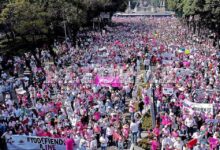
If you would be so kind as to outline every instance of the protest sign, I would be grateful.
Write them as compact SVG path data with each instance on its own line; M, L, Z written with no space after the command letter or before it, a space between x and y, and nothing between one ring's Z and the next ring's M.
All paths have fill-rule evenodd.
M183 76L190 75L194 72L192 70L188 69L183 69L181 68L177 70L176 73L177 76Z
M170 65L174 62L171 60L162 60L162 63L165 65Z
M46 63L45 61L45 65L54 65L54 62L50 61L47 61Z
M167 58L170 59L176 56L172 53L170 52L164 52L166 53L162 53L161 55L163 58Z
M16 93L22 95L26 93L26 91L22 88L18 88L20 89L15 89Z
M187 100L184 100L183 105L184 108L189 110L193 112L203 112L209 114L213 114L213 104L201 103L194 103Z
M110 87L110 86L113 87L121 87L121 85L120 80L118 76L114 77L109 77L111 76L105 77L96 76L94 82L97 86L98 85L105 87L105 86Z
M93 75L92 73L86 73L83 77L81 81L83 82L81 83L92 83L92 79Z
M65 148L65 142L63 139L57 138L41 137L31 136L13 135L11 136L7 136L6 139L7 146L8 150L64 150Z
M216 124L220 123L220 120L218 119L206 119L205 122L208 124L212 124L210 123L215 124Z
M196 111L200 112L204 112L208 114L211 113L209 114L213 114L213 105L212 104L200 103L202 104L198 103L194 103L192 106L193 110Z
M105 47L103 47L98 50L100 51L104 51L108 48Z
M172 95L174 91L173 88L164 87L163 90L163 94L168 95Z

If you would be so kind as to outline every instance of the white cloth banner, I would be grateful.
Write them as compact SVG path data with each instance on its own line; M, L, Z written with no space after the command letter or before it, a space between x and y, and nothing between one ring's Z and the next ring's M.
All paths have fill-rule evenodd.
M165 65L172 65L173 64L173 60L162 60L162 63Z
M208 114L211 113L209 114L213 114L213 105L212 104L208 104L200 103L202 104L198 103L193 103L192 107L194 111L203 112L204 112Z
M209 114L213 114L213 104L199 103L194 103L187 100L184 100L183 105L183 107L193 112L203 112Z
M166 53L162 53L161 55L164 59L165 58L171 59L175 57L176 56L172 53L164 52Z
M85 83L83 84L87 83L91 84L93 80L93 74L91 73L87 73L82 77L82 81L81 79L82 83Z
M168 95L172 95L174 91L173 88L164 87L163 90L163 94Z
M6 139L7 146L8 150L65 150L65 142L63 139L55 138L44 137L28 136L17 135L13 135L11 136L7 136Z
M192 70L188 69L183 69L181 68L177 70L176 73L177 76L183 76L190 75L194 72Z

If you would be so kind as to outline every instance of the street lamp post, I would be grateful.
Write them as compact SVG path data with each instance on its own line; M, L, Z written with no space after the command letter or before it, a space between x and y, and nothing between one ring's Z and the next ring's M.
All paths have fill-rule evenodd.
M197 33L198 36L199 34L199 29L200 31L199 27L200 28L199 24L200 16L199 15L195 15L194 18L195 24L196 22L195 26L195 30Z
M156 113L157 115L156 106L155 91L156 88L155 83L152 83L152 87L151 85L152 90L152 94L151 109L152 123L153 129L156 125Z
M67 41L67 29L66 25L67 21L65 14L66 11L64 9L62 12L63 21L63 25L65 37L65 41Z
M154 82L152 87L153 91L153 101L155 112L155 117L157 113L157 112L155 108L156 108L156 101L155 96L156 84Z
M65 38L65 42L67 39L67 34L66 25L66 21L64 21L64 30Z

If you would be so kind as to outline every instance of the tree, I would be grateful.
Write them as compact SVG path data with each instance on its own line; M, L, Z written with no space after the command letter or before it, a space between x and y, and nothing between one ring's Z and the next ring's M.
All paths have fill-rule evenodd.
M215 40L217 44L219 44L220 26L220 5L219 0L167 0L167 8L176 12L177 13L182 12L182 15L185 20L189 26L190 27L192 27L194 33L197 31L198 34L200 35L201 28L204 31L211 30L214 34L215 32ZM207 34L209 33L205 33L203 34Z
M151 0L151 4L156 7L159 7L160 5L160 0Z
M177 15L178 14L180 16L184 15L183 14L183 6L184 2L183 1L185 0L166 0L166 7L168 10L175 11Z
M220 49L219 43L220 35L220 28L219 30L220 26L220 4L218 0L206 0L205 3L204 7L204 11L206 15L204 15L204 19L206 23L206 27L207 27L212 31L215 33L215 40L216 46L217 44Z
M39 40L45 40L49 41L49 45L54 39L54 38L68 36L74 40L76 34L80 27L91 25L90 24L93 18L99 16L100 12L111 12L111 14L117 11L126 9L128 2L128 0L90 0L0 0L0 23L2 31L6 34L7 38L15 42L21 39L23 43L30 45L37 45Z
M47 24L46 23L47 15L42 8L38 5L31 4L30 2L24 0L22 1L16 1L7 5L4 9L1 14L1 23L5 24L5 26L7 26L8 31L10 31L12 36L11 37L14 41L16 36L20 36L26 42L28 42L31 37L31 39L34 44L35 40L35 37L39 35L43 35L47 34L48 30Z

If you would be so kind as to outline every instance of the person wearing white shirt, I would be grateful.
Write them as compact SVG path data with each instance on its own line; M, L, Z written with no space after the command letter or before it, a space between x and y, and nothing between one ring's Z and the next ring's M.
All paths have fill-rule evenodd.
M106 113L106 108L104 104L100 104L99 107L99 112L101 112L101 114L103 117Z
M209 149L206 145L199 142L197 142L197 145L193 147L193 150L208 150Z
M187 128L187 132L188 136L192 136L193 132L193 126L195 125L195 121L191 115L187 118L186 117L185 124Z
M196 133L193 133L192 138L197 139L199 141L201 141L203 136L198 132L194 132Z
M170 128L169 130L168 126L164 126L163 130L162 128L162 133L166 135L170 134Z
M129 94L131 90L129 86L130 85L126 85L122 88L124 88L126 92L126 96L129 97Z
M12 107L14 103L9 99L6 101L6 105L8 105Z
M139 129L139 124L140 122L139 121L135 122L134 118L130 125L130 130L132 134L132 143L137 143L137 136Z
M79 149L79 145L81 138L77 133L74 137L75 145L76 150L78 147Z
M14 111L16 117L20 117L21 113L21 109L20 108L16 108Z
M95 137L95 135L90 143L90 149L93 150L97 150L98 146L97 141Z
M13 127L14 129L16 122L14 121L9 122L9 126L8 124L9 127Z
M37 110L40 110L42 108L42 104L39 102L37 102L36 106Z
M2 117L5 119L9 117L9 114L7 110L2 110L1 113Z
M145 58L144 63L145 70L148 70L150 64L150 60L147 58Z
M87 145L87 141L83 138L80 139L80 145L79 143L80 150L86 150Z
M112 126L108 126L106 130L106 134L109 140L109 146L111 146L113 141L113 127Z
M138 58L136 63L137 67L137 71L141 70L140 69L140 65L141 63L139 59Z
M102 135L99 140L101 144L101 150L107 150L107 148L108 138L106 136Z
M174 146L175 150L182 150L183 148L184 143L182 142L180 138L176 138L178 139L174 142Z
M157 108L157 112L161 112L160 111L161 102L158 100L157 99L156 106Z
M7 74L5 73L6 72L2 73L1 77L5 80L7 78Z
M37 129L34 127L32 131L31 136L36 136L37 134Z
M171 138L166 135L163 139L162 142L162 146L161 150L163 150L167 147L165 146L171 146L173 144L171 139L169 139Z

